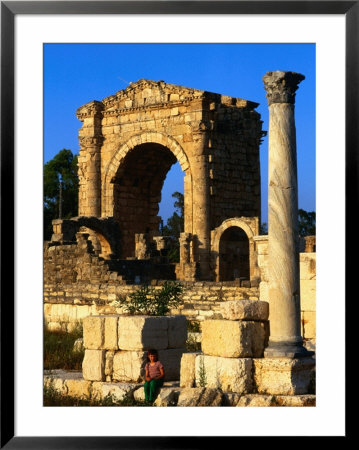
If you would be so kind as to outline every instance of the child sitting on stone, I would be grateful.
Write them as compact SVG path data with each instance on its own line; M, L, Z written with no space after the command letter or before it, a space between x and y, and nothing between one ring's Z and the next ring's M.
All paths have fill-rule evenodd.
M155 400L158 389L163 386L164 378L164 368L162 364L158 359L158 354L157 350L152 349L148 351L147 356L148 361L145 367L145 382L144 386L145 396L145 400L152 403Z

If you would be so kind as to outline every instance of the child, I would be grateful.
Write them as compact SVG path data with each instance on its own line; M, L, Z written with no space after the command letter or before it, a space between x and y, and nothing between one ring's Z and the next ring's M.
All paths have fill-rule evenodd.
M149 402L153 402L156 396L156 392L158 388L162 387L164 380L164 368L162 364L158 359L158 351L153 349L148 351L147 356L148 361L145 367L145 382L144 386L145 396L145 400Z

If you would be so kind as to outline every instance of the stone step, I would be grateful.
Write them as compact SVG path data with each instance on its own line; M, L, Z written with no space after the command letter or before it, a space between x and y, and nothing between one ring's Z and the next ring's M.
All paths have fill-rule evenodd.
M159 391L158 395L153 406L236 406L240 407L287 406L291 407L310 406L316 406L316 396L312 394L298 395L271 395L251 394L225 393L218 389L207 388L203 387L187 388L179 388L179 381L165 381L163 386ZM144 389L143 384L135 383L126 383L92 382L83 379L82 372L73 372L61 370L54 370L52 371L44 371L44 386L51 386L59 393L65 396L70 396L78 398L87 398L91 397L97 399L103 398L107 395L112 395L114 400L121 401L127 396L133 397L136 401L144 401Z

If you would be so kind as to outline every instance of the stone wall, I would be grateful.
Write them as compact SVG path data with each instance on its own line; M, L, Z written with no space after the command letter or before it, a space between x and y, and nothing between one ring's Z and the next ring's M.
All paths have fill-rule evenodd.
M120 313L121 309L116 306L116 302L121 296L125 296L140 288L136 285L127 285L114 281L110 281L102 284L82 282L68 284L64 283L44 283L44 319L49 329L56 330L62 329L70 331L88 315L103 315ZM183 314L191 321L200 321L210 318L215 318L223 301L238 299L245 299L258 300L258 288L248 288L236 286L232 283L190 282L183 282L185 289L183 300L178 309L172 309L171 314ZM160 289L163 282L159 282L155 288Z
M315 343L316 335L316 252L305 252L300 254L300 287L302 335L305 340L309 340ZM256 236L254 239L256 245L258 256L258 264L261 274L261 281L259 287L259 298L264 301L269 301L268 286L268 236ZM315 248L315 237L310 237L310 239L305 239L307 249L311 249Z
M117 221L122 232L121 239L121 258L133 257L135 253L135 234L158 235L160 219L158 215L162 186L170 167L178 161L184 173L184 231L197 238L197 257L200 279L210 280L209 257L211 232L225 220L232 217L260 217L260 180L259 147L263 135L260 114L254 110L259 104L246 100L166 83L142 79L100 101L92 101L78 108L76 115L83 125L79 131L80 152L78 160L79 190L79 216L110 217Z
M106 260L95 255L87 234L76 233L77 242L45 242L44 247L44 319L47 326L53 330L63 329L70 331L87 316L113 314L122 312L115 304L120 298L137 290L139 286L135 284L127 284L128 270L119 275L121 262ZM182 304L175 310L171 310L173 314L182 314L192 321L202 321L208 318L218 318L220 306L224 301L246 299L268 301L267 252L267 236L256 236L254 240L258 255L258 265L261 275L259 287L249 281L219 282L194 282L186 281L182 282L185 288ZM316 253L300 253L301 307L302 334L305 340L315 340L315 323ZM147 261L124 261L128 266L139 264L144 272L157 269ZM154 280L150 283L159 290L165 280Z

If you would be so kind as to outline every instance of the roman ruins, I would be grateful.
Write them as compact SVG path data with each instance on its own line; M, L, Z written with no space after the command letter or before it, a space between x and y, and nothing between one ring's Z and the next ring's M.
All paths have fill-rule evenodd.
M79 217L65 220L53 220L53 238L44 244L44 300L45 322L50 330L65 328L69 332L80 320L89 330L88 317L92 315L98 346L87 346L84 368L86 374L95 368L96 376L88 375L86 381L97 383L119 373L108 367L118 348L117 339L114 348L104 347L105 323L119 322L118 298L137 289L139 284L147 283L159 289L165 280L180 280L185 287L182 304L170 313L202 323L204 361L210 377L213 364L235 365L243 371L241 394L252 394L255 384L259 393L305 394L314 363L308 350L315 346L315 236L299 241L297 230L298 207L294 105L295 93L304 76L291 72L267 72L263 79L270 112L269 135L269 188L268 201L269 235L260 235L260 144L265 132L254 102L195 89L142 79L101 101L92 101L80 107L76 114L82 125L79 134L80 150L78 162L79 188ZM167 238L161 235L158 213L162 187L168 171L178 161L184 175L184 231L179 237L180 259L177 264L169 263L167 256ZM181 379L192 378L183 388L198 386L199 358L188 354L181 362ZM264 308L260 316L253 316L253 311L234 315L226 310L226 303L248 301ZM284 393L272 385L279 372L287 379L299 380L297 388L290 380ZM239 335L238 346L223 347L224 343L213 336ZM243 335L252 342L250 350L241 348ZM183 338L177 349L163 347L163 351L178 352L183 346ZM116 367L121 367L120 356L115 356ZM255 380L251 379L254 368L257 372ZM232 308L245 308L241 302ZM269 315L264 311L269 302ZM213 386L220 381L214 378Z

